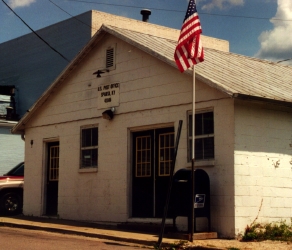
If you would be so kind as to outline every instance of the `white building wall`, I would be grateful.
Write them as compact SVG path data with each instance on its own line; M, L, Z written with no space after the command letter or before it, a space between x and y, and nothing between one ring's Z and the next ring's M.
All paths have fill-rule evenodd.
M280 107L276 108L266 104L249 104L246 102L237 102L235 116L235 203L236 233L242 233L247 225L251 224L253 221L262 222L275 222L292 218L292 173L291 169L292 161L292 126L291 128L292 121L291 110Z
M211 189L211 224L212 230L216 231L220 237L232 237L234 234L235 221L234 206L234 135L234 101L231 99L224 99L213 102L214 110L215 146L215 162L214 166L204 167L200 167L203 169L209 174Z
M13 124L9 125L0 125L0 176L4 174L5 174L19 163L24 161L24 143L22 140L20 135L12 135L10 132L11 129Z
M127 220L131 215L131 132L148 128L174 125L176 132L179 120L183 120L183 126L176 165L176 169L192 166L187 160L187 113L192 107L192 77L185 74L180 74L177 69L171 67L125 43L106 35L103 40L102 46L95 48L90 55L76 70L49 98L43 106L26 126L26 159L24 201L24 213L38 216L43 214L44 210L45 167L46 157L44 147L46 141L57 138L60 142L59 206L58 211L60 218L80 220L121 222ZM234 204L233 197L234 193L233 182L233 150L234 140L230 132L234 131L233 106L233 101L224 94L197 81L196 86L196 106L197 110L214 108L215 124L215 151L216 159L212 166L200 165L210 176L211 187L212 225L213 230L220 231L222 235L228 235L234 227ZM80 126L98 124L99 130L99 149L98 170L89 172L79 171L80 139ZM98 85L120 82L120 105L116 107L114 119L110 121L102 119L101 114L105 109L97 107ZM92 73L99 69L104 67L104 49L113 44L117 44L116 65L116 70L103 74L101 78L96 78ZM34 141L33 148L28 142Z

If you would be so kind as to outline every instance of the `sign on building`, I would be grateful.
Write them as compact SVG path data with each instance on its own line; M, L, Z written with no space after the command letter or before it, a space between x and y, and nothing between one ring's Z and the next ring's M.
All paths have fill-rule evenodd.
M109 84L101 85L98 87L98 107L99 109L113 107L119 106L119 100L120 84L118 83L113 83Z

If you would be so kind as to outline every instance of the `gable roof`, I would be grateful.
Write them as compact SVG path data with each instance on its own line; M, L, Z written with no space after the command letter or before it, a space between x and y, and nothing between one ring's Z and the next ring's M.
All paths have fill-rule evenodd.
M285 66L267 61L240 55L228 52L205 48L205 62L195 65L196 78L232 96L237 95L245 95L287 102L292 102L292 66ZM173 66L176 67L173 57L174 52L177 41L168 40L141 33L129 31L124 29L108 26L103 28L109 33L131 44ZM187 73L192 75L192 70L188 70Z
M196 78L204 83L225 93L231 97L238 98L244 98L277 102L292 107L292 66L285 66L267 61L213 49L205 48L205 61L195 66L195 70ZM128 43L166 63L176 68L176 64L173 55L177 41L172 40L139 32L116 27L108 25L103 25L77 56L71 62L56 79L23 117L16 126L12 129L12 133L16 133L24 129L24 126L32 116L35 111L45 102L55 88L59 86L73 70L77 67L79 63L103 37L106 34L110 34ZM190 69L185 73L192 75L192 70Z

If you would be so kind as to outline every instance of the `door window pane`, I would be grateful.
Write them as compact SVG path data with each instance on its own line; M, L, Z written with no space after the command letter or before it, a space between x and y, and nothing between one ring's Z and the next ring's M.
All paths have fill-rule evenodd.
M49 180L52 181L58 181L59 173L59 146L52 146L50 147L49 170Z
M135 176L138 177L147 177L151 176L151 137L149 136L141 136L136 138L136 171Z
M159 176L169 176L170 174L171 165L172 161L172 156L174 148L174 133L172 132L170 133L160 134L159 137L159 170L158 172Z

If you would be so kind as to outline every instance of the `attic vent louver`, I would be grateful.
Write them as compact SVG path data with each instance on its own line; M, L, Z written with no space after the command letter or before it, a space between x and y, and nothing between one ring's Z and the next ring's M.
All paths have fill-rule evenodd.
M114 67L114 48L110 48L106 50L106 68L108 69Z

